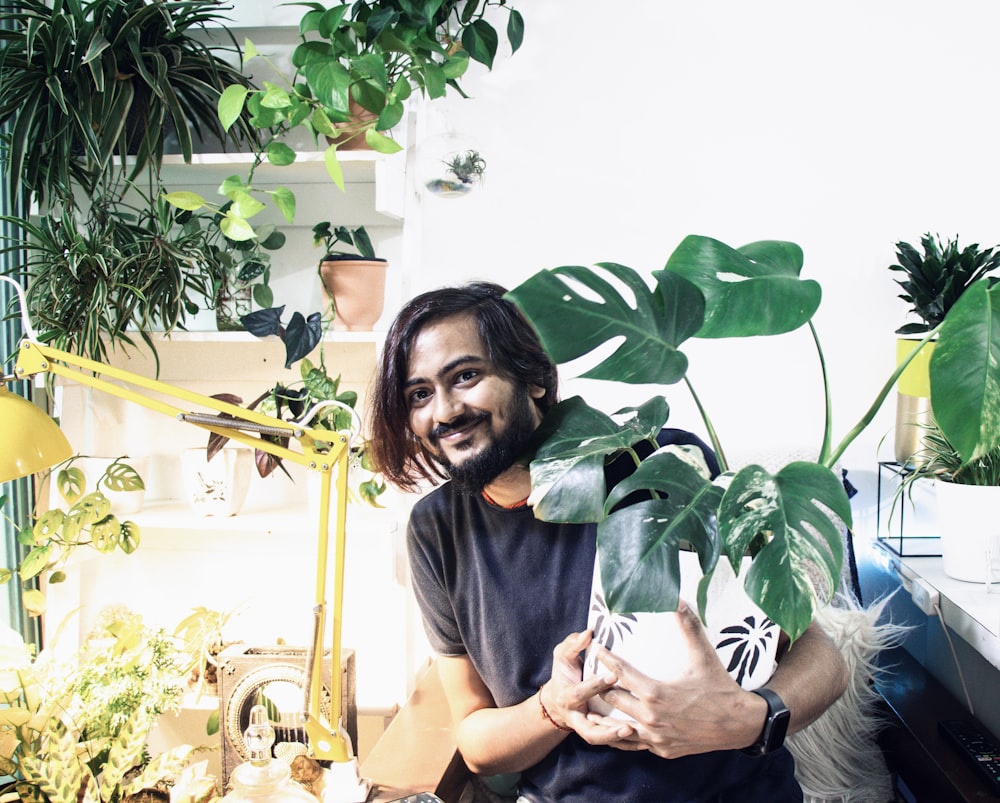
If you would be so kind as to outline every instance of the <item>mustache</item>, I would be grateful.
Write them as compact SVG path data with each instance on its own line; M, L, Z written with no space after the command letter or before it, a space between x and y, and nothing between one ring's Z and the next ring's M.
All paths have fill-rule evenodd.
M455 430L460 429L480 423L488 418L488 413L481 411L479 413L473 414L464 414L446 423L442 423L432 429L428 436L428 440L435 445L441 437Z

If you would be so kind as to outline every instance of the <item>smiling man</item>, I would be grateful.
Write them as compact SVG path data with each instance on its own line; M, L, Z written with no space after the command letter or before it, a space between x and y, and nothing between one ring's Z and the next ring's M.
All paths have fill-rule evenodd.
M520 773L520 800L559 802L801 801L792 758L769 726L779 717L793 733L815 719L843 692L847 671L838 650L814 624L781 659L764 696L742 690L721 666L694 613L683 606L679 614L697 656L678 681L655 681L604 650L605 673L582 680L580 655L592 639L586 625L596 545L596 526L544 523L526 505L532 483L522 456L546 412L558 399L556 370L529 325L497 284L478 283L424 293L403 307L389 331L373 394L372 456L389 481L410 491L446 480L414 505L407 538L414 587L451 711L458 746L469 768L480 774ZM598 695L631 717L629 722L589 714L588 701ZM682 430L664 430L660 443L704 444ZM608 482L620 480L612 466Z

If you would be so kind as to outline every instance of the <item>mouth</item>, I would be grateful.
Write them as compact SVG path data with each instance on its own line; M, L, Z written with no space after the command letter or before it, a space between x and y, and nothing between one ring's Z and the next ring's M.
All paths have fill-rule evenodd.
M487 420L487 414L483 413L465 420L457 421L451 424L437 426L431 434L429 439L432 445L439 449L445 446L460 447L470 438L476 428Z

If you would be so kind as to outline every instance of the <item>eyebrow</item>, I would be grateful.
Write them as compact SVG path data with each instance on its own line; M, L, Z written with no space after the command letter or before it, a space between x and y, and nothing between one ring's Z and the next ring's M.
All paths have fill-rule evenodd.
M486 362L486 358L480 355L466 354L455 359L444 365L439 371L436 376L441 377L456 369L460 366L467 363L476 363L481 364ZM418 385L427 383L428 379L421 377L413 377L404 382L404 389Z

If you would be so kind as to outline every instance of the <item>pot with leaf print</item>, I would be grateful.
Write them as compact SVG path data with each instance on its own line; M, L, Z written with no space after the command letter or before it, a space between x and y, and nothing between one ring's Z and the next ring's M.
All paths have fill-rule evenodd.
M742 580L736 577L728 561L720 560L706 591L704 628L722 664L741 687L748 690L763 686L770 678L775 669L780 629L745 593ZM682 677L691 658L676 611L617 613L609 611L602 588L599 563L595 567L588 626L594 633L593 642L622 657L646 675L661 680L670 680ZM696 552L679 552L681 584L679 595L694 610L698 610L698 586L702 576ZM588 677L602 671L592 646L585 655L584 676ZM604 715L626 716L596 697L591 700L591 708ZM745 573L751 559L746 557L741 574Z

